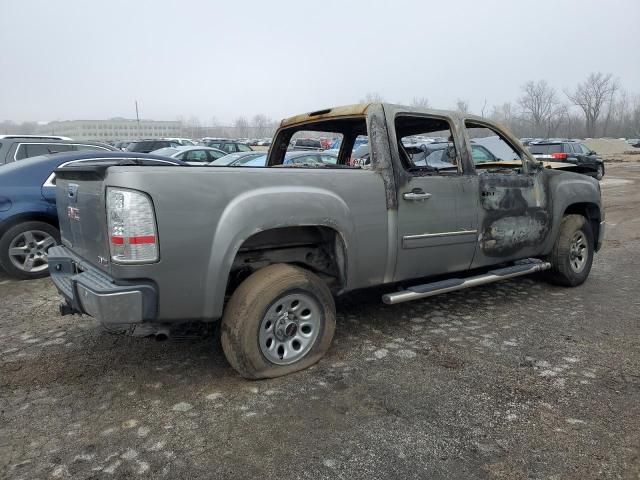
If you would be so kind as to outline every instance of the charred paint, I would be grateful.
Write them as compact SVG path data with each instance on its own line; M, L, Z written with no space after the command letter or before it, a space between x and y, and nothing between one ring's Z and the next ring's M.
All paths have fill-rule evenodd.
M480 175L480 202L484 213L479 240L480 246L484 254L494 257L513 255L523 248L541 244L546 238L552 226L552 218L548 190L543 181L544 176L539 174L527 175L495 174Z

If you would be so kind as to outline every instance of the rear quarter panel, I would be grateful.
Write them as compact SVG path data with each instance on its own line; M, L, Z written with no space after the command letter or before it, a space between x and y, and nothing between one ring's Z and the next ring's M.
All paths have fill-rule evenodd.
M258 232L278 227L313 225L330 227L338 231L346 248L347 264L347 290L381 283L384 275L387 245L386 205L384 183L379 173L366 170L330 170L291 168L228 168L220 167L179 169L158 167L148 167L143 170L127 167L110 168L104 184L135 189L149 193L155 206L161 260L155 264L132 266L111 265L113 275L120 279L149 278L157 283L159 291L159 316L161 320L216 319L221 316L227 279L235 254L246 239Z

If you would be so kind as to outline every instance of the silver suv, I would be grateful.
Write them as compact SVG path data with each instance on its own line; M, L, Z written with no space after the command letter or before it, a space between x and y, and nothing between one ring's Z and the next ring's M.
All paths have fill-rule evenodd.
M12 135L0 135L0 167L5 164L31 157L53 153L99 150L100 151L110 151L117 150L113 147L102 143L86 141L75 141L66 137L54 136Z

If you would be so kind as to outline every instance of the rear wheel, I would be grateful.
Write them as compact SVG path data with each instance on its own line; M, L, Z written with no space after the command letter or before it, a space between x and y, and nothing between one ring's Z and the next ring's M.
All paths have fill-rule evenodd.
M59 243L59 231L48 223L37 221L28 221L14 226L7 230L0 240L0 264L11 277L22 279L31 279L43 277L48 275L48 250Z
M593 259L594 248L593 233L587 220L581 215L567 215L561 221L560 230L549 259L552 267L547 276L552 283L572 287L582 284L587 278L590 272Z
M335 329L335 307L332 295L325 283L309 271L286 264L279 264L266 267L252 274L236 289L227 305L222 319L221 340L224 353L231 366L245 378L254 379L279 377L306 368L317 362L328 351Z

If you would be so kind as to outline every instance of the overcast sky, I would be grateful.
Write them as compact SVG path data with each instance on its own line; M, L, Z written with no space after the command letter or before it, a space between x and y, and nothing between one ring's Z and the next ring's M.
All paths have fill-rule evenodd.
M593 71L612 72L630 92L640 94L640 0L437 1L415 0L372 1L328 1L94 0L3 0L0 27L0 120L100 119L118 116L135 118L134 99L138 99L141 117L164 120L195 116L205 125L215 116L220 124L231 124L237 116L263 113L275 119L324 107L358 102L368 92L377 92L390 102L409 103L413 97L427 97L434 108L453 108L457 98L469 99L471 110L478 112L486 99L489 105L515 100L524 81L545 78L559 90L573 86Z

